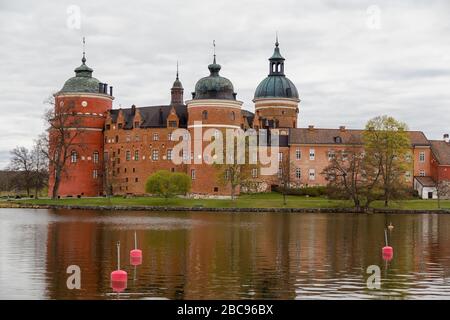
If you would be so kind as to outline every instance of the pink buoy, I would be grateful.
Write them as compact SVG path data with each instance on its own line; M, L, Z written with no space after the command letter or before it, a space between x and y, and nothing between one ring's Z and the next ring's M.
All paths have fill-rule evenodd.
M131 265L135 266L143 264L142 263L142 251L139 249L137 249L137 236L135 231L134 235L135 245L135 249L131 250L130 253L130 261Z
M117 257L118 261L117 266L118 264L118 269L112 272L111 275L111 286L114 292L115 292L119 293L124 291L127 287L127 272L122 270L120 270L120 242L118 242L117 245Z
M382 254L383 260L388 261L392 260L393 256L393 248L390 246L388 244L387 232L385 228L385 241L386 245L382 248Z

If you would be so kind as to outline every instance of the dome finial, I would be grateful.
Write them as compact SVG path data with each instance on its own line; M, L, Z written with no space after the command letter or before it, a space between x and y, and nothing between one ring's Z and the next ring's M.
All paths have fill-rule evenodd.
M278 31L276 31L276 43L275 44L277 48L279 46L278 35Z
M83 37L83 51L82 64L84 65L86 61L85 52L85 37Z
M213 54L214 58L213 60L213 64L216 64L216 47L215 40L213 40Z

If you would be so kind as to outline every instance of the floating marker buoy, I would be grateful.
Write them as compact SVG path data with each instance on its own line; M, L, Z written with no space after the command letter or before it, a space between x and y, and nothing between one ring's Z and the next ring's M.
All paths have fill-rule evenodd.
M384 260L388 261L392 260L393 256L393 249L392 247L388 245L387 232L385 228L385 239L386 247L385 245L382 249L382 256Z
M131 265L135 266L143 264L142 263L142 251L139 249L137 249L137 239L136 230L134 234L135 245L135 249L131 250L130 253L130 261Z
M112 272L111 275L111 286L114 292L115 292L119 293L124 291L127 287L127 272L122 270L120 270L120 242L117 242L117 251L118 269Z

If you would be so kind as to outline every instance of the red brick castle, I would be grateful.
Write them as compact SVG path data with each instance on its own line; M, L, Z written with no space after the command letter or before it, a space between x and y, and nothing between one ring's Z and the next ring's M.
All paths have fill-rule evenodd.
M273 54L269 59L269 75L257 86L254 97L254 113L243 109L231 81L220 75L221 66L216 62L216 55L208 68L210 74L198 81L190 100L184 101L184 90L177 71L176 79L172 86L170 103L162 105L112 109L113 95L112 87L92 77L93 70L86 65L86 60L83 53L82 65L75 69L75 76L69 79L55 96L55 109L70 104L74 109L73 115L78 121L78 126L72 129L83 131L73 149L60 183L59 196L97 196L107 194L145 194L145 181L154 172L161 169L184 172L192 176L192 194L224 196L229 194L229 187L221 185L216 179L216 169L210 165L196 161L201 155L203 150L195 150L190 154L183 155L190 163L175 165L172 160L174 147L180 141L174 141L172 134L176 129L186 128L194 140L194 131L199 128L223 131L230 128L247 130L251 128L257 130L264 129L280 134L279 159L289 157L291 184L299 187L325 184L325 178L320 174L328 164L334 152L342 150L350 144L362 144L362 130L351 130L342 126L337 129L322 129L312 126L297 128L300 98L297 88L285 75L285 60L281 54L277 40ZM442 141L429 141L421 131L410 131L412 171L405 176L405 180L418 190L424 198L436 198L435 182L443 180L450 181L450 147L448 134ZM263 176L256 170L251 175L259 184L259 190L265 191L278 184L279 173L272 176ZM50 191L54 183L55 176L50 169Z

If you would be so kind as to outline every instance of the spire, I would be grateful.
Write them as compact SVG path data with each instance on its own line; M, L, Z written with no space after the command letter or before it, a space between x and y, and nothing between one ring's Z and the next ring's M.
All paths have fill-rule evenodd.
M83 37L83 52L82 63L84 66L86 61L85 52L85 37Z
M216 64L216 49L215 40L213 40L213 54L214 58L213 60L213 64Z
M213 63L208 66L208 68L210 71L210 76L218 76L221 68L220 64L217 64L216 59L216 49L215 40L213 40Z
M171 103L172 105L179 104L183 104L183 94L184 90L181 82L179 79L179 64L177 60L176 80L175 80L171 89Z
M276 39L275 46L278 47L279 46L278 37L278 33L276 30Z

